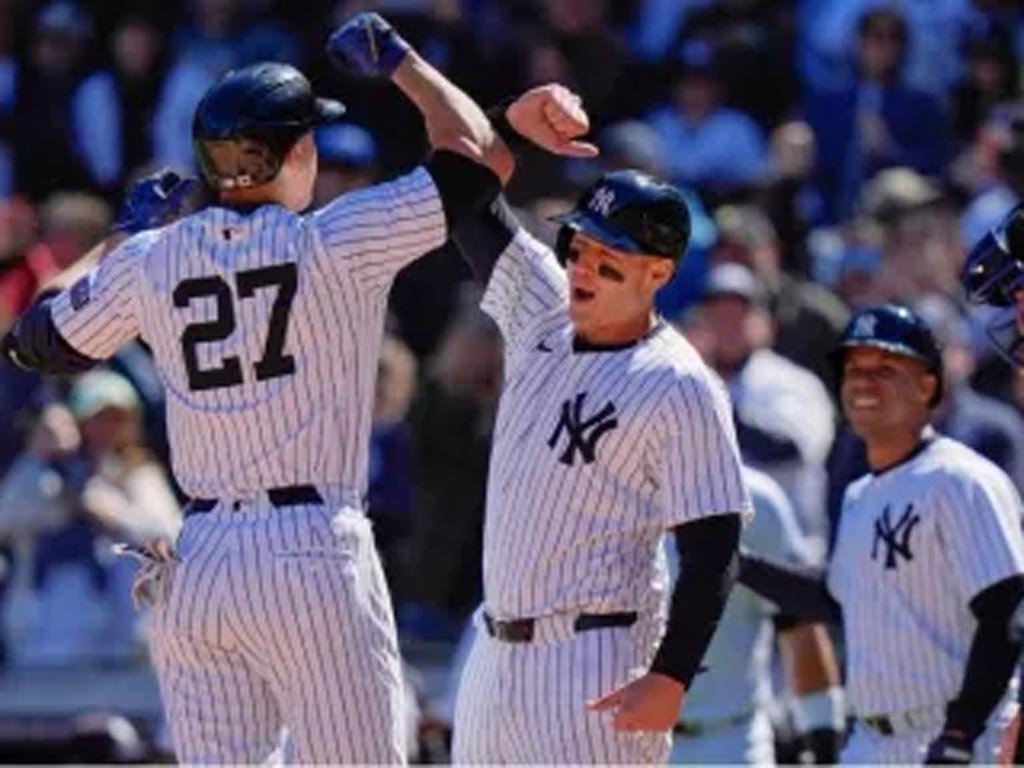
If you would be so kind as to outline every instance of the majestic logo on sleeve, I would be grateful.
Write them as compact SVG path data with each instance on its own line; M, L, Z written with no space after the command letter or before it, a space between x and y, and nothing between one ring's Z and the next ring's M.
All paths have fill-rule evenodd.
M616 407L610 400L596 413L588 417L583 417L583 408L587 392L582 392L570 400L563 401L560 418L547 444L554 451L564 431L568 435L568 441L558 460L566 465L574 466L577 451L586 465L595 461L597 442L602 436L617 426Z
M896 569L900 557L909 562L914 558L910 548L910 538L913 530L920 520L920 516L913 513L913 503L907 505L902 515L894 523L891 517L890 505L886 505L882 513L875 521L875 534L871 553L872 560L877 560L880 543L885 547L885 569Z

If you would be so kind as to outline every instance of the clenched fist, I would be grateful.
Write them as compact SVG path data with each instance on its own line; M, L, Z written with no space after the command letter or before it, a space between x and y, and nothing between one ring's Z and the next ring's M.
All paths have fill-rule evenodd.
M578 139L588 132L590 125L589 118L582 106L580 97L562 85L548 84L531 89L517 98L507 109L505 115L510 126L518 133L535 144L552 153L571 157L590 158L599 154L596 145Z

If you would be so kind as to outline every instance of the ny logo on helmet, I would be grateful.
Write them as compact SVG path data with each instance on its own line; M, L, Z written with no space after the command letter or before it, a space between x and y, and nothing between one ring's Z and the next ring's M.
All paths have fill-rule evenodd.
M611 209L615 201L615 191L606 187L599 187L593 194L589 202L588 206L591 210L599 213L605 217L609 216Z
M858 318L854 327L852 335L857 338L872 338L875 334L877 322L877 317L872 314L865 314Z

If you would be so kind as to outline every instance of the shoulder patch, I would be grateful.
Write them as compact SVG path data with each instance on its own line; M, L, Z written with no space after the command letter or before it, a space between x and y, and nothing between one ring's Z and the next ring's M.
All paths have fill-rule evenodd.
M72 309L76 311L80 310L90 302L91 298L91 283L89 275L85 275L75 282L69 290L69 296Z

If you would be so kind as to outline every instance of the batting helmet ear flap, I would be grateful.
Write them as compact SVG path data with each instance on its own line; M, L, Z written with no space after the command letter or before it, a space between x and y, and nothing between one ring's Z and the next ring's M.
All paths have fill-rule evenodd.
M558 231L554 250L557 260L564 269L568 260L571 242L576 231L576 228L568 224L563 224Z

